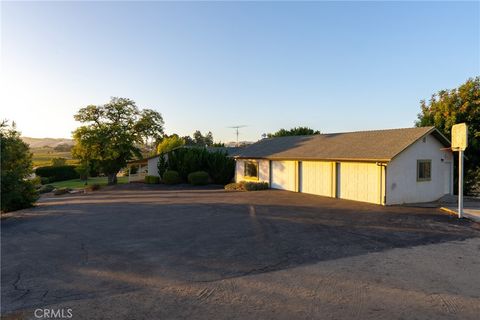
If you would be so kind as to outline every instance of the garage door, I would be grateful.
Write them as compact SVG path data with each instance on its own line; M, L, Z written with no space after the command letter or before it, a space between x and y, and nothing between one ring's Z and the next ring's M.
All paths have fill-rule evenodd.
M367 163L341 163L339 177L340 179L339 198L374 203L381 203L381 168L375 164Z
M333 174L334 163L330 162L310 161L302 161L300 166L299 175L300 192L324 196L335 197L334 180L335 176Z
M287 190L292 191L296 191L296 166L295 161L272 161L271 174L271 187L277 189Z

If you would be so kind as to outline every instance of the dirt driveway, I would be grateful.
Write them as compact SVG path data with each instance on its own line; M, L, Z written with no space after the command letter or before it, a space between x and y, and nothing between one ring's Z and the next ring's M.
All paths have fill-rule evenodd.
M46 196L37 207L19 212L16 217L2 221L1 247L2 313L13 319L35 319L35 309L69 310L75 319L454 319L477 319L480 312L480 226L467 220L460 221L434 209L386 207L273 190L245 193L206 188L200 189L170 189L160 186L124 185L86 195Z

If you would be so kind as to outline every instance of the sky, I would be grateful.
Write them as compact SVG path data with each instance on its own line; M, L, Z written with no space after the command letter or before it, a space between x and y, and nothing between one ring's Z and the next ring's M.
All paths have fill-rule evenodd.
M140 108L153 108L164 116L166 134L190 135L196 130L211 131L217 141L235 141L234 130L228 127L242 124L240 140L256 141L265 133L296 126L308 126L325 133L414 126L420 99L426 99L439 90L457 87L471 77L480 75L480 2L181 2L3 2L1 6L1 118L15 121L23 136L68 138L79 124L72 118L78 109L90 104L103 105L113 96L132 98Z

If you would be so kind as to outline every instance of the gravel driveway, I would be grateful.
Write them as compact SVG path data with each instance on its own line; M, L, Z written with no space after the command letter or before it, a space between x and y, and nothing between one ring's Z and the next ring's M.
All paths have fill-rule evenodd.
M74 319L411 319L477 319L480 312L480 225L466 220L458 220L435 209L380 206L282 191L227 192L220 189L154 186L135 184L107 188L93 193L43 197L37 207L21 211L2 222L1 247L2 313L7 315L6 319L35 319L35 310L70 310Z

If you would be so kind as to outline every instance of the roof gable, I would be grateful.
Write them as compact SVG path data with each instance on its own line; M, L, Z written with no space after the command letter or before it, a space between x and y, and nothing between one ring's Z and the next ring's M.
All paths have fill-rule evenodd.
M242 150L237 157L242 158L256 158L281 159L286 160L290 159L311 160L335 160L380 161L389 161L416 141L428 134L433 134L444 146L449 146L450 142L437 130L433 127L420 127L416 128L409 128L339 133L323 134L307 136L294 136L264 139Z

